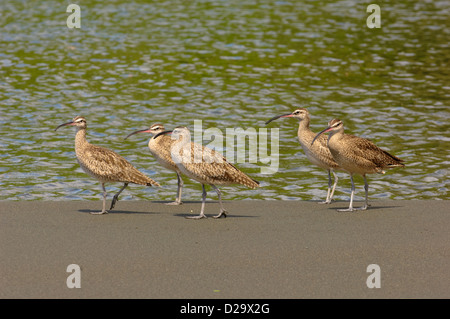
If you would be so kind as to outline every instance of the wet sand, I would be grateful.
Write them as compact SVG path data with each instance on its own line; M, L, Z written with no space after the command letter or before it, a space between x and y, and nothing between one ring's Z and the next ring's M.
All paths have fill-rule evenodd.
M224 202L225 207L230 213L226 219L189 220L185 218L192 210L198 215L200 202L188 202L181 206L167 206L160 202L142 201L119 201L114 211L102 216L88 214L101 208L101 201L42 202L38 201L0 201L0 298L288 298L450 298L450 216L449 201L372 201L369 210L349 213L337 212L335 208L347 208L348 202L338 202L328 205L305 201L252 201ZM69 289L66 284L69 264L78 264L81 269L80 282L82 287ZM379 264L381 288L367 288L366 281L369 275L366 268L371 264ZM207 202L205 213L209 216L218 214L218 202Z

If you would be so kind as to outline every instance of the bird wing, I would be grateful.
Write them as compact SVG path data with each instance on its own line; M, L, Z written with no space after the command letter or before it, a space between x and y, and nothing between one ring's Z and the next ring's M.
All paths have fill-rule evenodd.
M402 166L401 162L404 161L390 154L386 151L381 149L368 139L363 138L351 135L347 135L349 141L353 147L351 149L355 156L362 158L371 162L378 167L383 168L397 165Z
M157 183L139 171L130 163L124 158L115 152L103 147L90 144L90 147L86 148L84 152L84 156L89 164L89 169L96 175L101 176L114 181L140 184L145 185L157 185Z
M229 184L231 183L242 184L249 187L254 188L259 186L259 182L253 180L233 165L220 153L207 147L191 142L191 163L182 163L186 168L202 179L208 181L212 184Z

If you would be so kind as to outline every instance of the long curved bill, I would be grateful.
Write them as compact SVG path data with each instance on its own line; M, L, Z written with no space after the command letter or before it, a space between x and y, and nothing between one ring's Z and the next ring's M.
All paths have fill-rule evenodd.
M131 133L127 136L126 136L124 140L125 140L129 137L135 134L142 133L146 133L150 132L150 128L146 128L148 129L139 130Z
M288 114L279 115L272 118L265 123L265 125L267 125L271 122L279 118L288 117L292 117L292 113L288 113Z
M328 132L331 128L332 127L328 127L326 128L320 132L316 135L311 143L312 146L313 144L318 137L322 134Z
M161 135L171 134L173 131L171 130L169 131L164 131L157 134L153 137L155 139Z
M74 125L74 122L73 121L69 121L71 122L64 123L55 128L54 132L55 131L59 129L59 128L63 126Z

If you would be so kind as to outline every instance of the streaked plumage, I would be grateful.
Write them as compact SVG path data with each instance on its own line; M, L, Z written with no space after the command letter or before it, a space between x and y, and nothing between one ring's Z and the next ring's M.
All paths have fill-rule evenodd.
M300 108L291 113L276 116L266 122L266 125L279 118L295 118L299 120L298 135L298 139L308 160L313 164L328 171L328 188L326 200L322 203L330 204L338 181L338 178L334 171L339 170L339 166L333 158L329 149L327 146L327 137L323 135L319 136L316 143L311 144L316 134L310 130L310 115L307 109L303 108ZM334 175L334 184L332 184L331 173Z
M348 172L351 178L352 188L349 208L339 211L353 211L353 199L355 188L353 180L353 174L358 174L363 176L365 184L365 205L359 209L364 210L368 208L368 184L365 174L379 173L384 174L386 169L396 167L404 167L403 161L397 157L392 155L378 147L370 140L344 133L344 127L343 122L338 119L333 119L328 123L328 127L316 135L312 142L313 144L322 133L329 132L328 143L327 144L334 159L342 169Z
M197 219L206 217L204 214L204 207L206 199L206 194L205 185L207 184L213 187L218 194L220 206L220 213L214 218L218 218L222 216L226 217L226 212L222 204L220 191L215 185L241 184L251 188L259 187L259 182L252 179L229 162L218 152L202 145L191 142L191 137L189 129L185 127L178 127L171 131L167 131L157 134L154 138L156 139L165 134L172 133L172 139L176 140L171 149L171 155L174 162L183 174L201 183L203 192L202 195L202 205L200 215L195 217Z
M170 205L178 205L182 204L181 198L183 185L183 181L181 177L181 171L177 166L172 159L170 149L171 151L172 146L176 141L171 138L170 136L166 135L159 136L158 139L154 139L157 134L165 131L163 124L153 124L147 129L136 131L128 135L125 139L135 134L140 133L148 133L153 134L153 137L149 139L148 146L151 153L160 165L168 169L176 172L178 181L177 197L175 201L167 204Z
M86 138L86 130L87 126L85 117L77 116L70 122L59 125L55 130L63 126L75 126L77 130L75 138L75 151L77 159L82 169L88 174L99 181L101 183L103 192L103 207L102 211L96 214L102 214L107 213L106 208L106 196L105 183L112 182L120 182L125 184L114 197L110 209L114 207L120 193L131 183L149 186L159 186L159 184L139 171L125 159L113 151L103 147L90 144Z

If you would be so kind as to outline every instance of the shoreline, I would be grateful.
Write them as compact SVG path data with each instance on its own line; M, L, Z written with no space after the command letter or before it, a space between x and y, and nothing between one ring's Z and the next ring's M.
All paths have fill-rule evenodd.
M449 200L372 200L368 211L336 212L336 208L348 208L348 201L338 201L326 206L310 201L245 201L224 201L224 206L229 212L228 218L219 219L189 220L184 217L199 212L201 203L189 201L180 206L169 206L157 201L119 201L110 213L102 216L88 214L101 208L101 201L0 201L0 298L11 298L245 298L293 299L302 298L450 298L450 237ZM69 275L66 267L71 264L78 264L81 270L81 288L67 288L66 281ZM372 274L366 270L370 264L379 264L381 288L367 288L366 279ZM215 201L206 201L205 214L209 217L218 214L219 204ZM355 202L355 207L361 206L363 202Z

